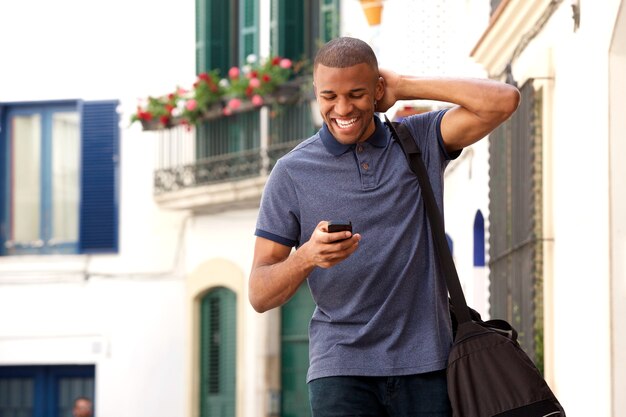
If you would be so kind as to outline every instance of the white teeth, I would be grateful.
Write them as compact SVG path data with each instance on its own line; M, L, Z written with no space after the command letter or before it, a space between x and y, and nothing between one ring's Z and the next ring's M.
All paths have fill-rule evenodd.
M343 129L343 128L347 128L354 124L356 122L357 118L351 118L353 119L344 120L346 119L341 120L339 119L335 119L336 122L339 127Z

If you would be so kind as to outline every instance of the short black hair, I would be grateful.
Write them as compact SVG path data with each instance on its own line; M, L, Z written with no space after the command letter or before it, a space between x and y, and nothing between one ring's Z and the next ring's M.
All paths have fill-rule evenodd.
M314 70L319 64L333 68L345 68L364 63L368 65L378 73L378 62L375 54L371 47L365 42L359 39L350 37L339 37L328 42L321 47L317 53L314 62Z
M74 399L74 404L75 404L79 401L84 400L82 401L87 401L93 404L93 401L89 398L84 396L80 396Z

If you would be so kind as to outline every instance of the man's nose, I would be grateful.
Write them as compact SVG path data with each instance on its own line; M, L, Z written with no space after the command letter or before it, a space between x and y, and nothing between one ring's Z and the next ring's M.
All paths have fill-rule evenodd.
M339 97L335 106L335 111L338 115L343 116L348 115L351 113L353 106L351 100L348 98L340 98Z

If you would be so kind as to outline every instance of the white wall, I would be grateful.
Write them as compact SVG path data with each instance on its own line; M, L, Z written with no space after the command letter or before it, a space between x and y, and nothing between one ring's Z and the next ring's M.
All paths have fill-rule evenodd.
M600 3L581 1L581 27L575 31L569 2L564 2L541 33L526 49L514 66L514 75L520 84L529 78L539 79L536 84L546 86L548 96L544 95L544 105L551 106L544 114L544 137L548 160L544 163L548 204L546 238L553 241L552 257L545 262L552 267L545 277L550 280L546 300L546 365L549 378L569 416L618 416L612 411L611 310L611 294L609 198L609 110L608 53L613 27L619 1Z
M96 364L96 413L101 417L148 415L158 417L182 415L185 405L188 383L185 361L187 355L184 274L185 213L160 211L153 202L154 135L143 134L137 124L129 128L129 117L139 98L171 92L177 85L192 85L195 71L194 1L136 0L83 1L78 0L0 2L0 37L3 41L2 66L0 81L0 102L62 99L121 100L120 253L115 255L23 257L0 257L0 316L11 319L0 321L0 364Z
M612 314L611 327L612 333L613 415L617 416L626 415L626 397L622 394L626 389L626 327L623 322L626 315L626 182L626 166L623 162L623 156L626 152L626 118L622 117L626 105L626 98L623 93L626 89L626 3L622 2L616 22L611 48L609 76L610 102L610 165L611 187L610 191L611 199L611 272Z
M485 262L488 263L488 217L489 213L488 144L488 137L465 149L458 159L450 163L445 174L444 204L446 229L448 235L453 241L453 254L455 263L468 305L480 313L483 319L489 319L489 307L488 268L474 268L474 224L476 212L480 210L484 218L485 234Z
M573 416L610 416L610 327L598 323L609 323L609 294L608 153L608 84L607 79L609 27L603 14L608 9L589 5L584 11L583 22L578 33L572 34L571 26L563 25L563 33L567 33L554 51L555 84L554 93L553 167L554 233L554 366L556 387L569 414ZM580 358L593 358L593 366L580 366ZM582 309L593 314L581 314Z
M0 316L12 319L0 321L0 365L34 365L91 364L96 366L96 388L97 414L102 417L113 416L131 416L146 413L155 416L179 415L183 405L184 381L184 366L183 286L177 280L147 281L122 279L96 279L86 282L19 285L3 285L0 294ZM157 403L149 399L160 397Z

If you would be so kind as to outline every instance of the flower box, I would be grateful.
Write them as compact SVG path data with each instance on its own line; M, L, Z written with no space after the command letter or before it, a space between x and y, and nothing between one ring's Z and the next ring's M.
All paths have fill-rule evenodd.
M259 107L292 104L302 97L304 83L312 81L310 76L294 78L305 66L301 63L294 65L288 58L272 57L260 63L256 63L256 58L249 56L249 64L242 69L233 66L229 71L227 78L220 79L217 71L199 74L191 90L179 88L174 92L160 97L151 97L137 106L137 112L130 117L132 121L140 121L144 130L152 130L167 129L181 124L189 126L204 121L249 111Z

